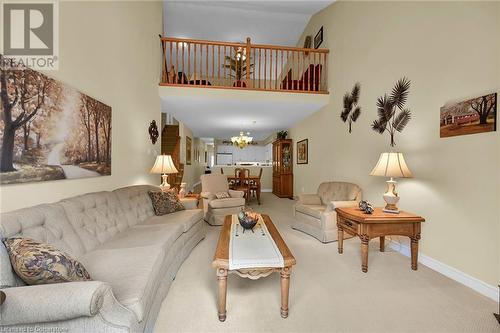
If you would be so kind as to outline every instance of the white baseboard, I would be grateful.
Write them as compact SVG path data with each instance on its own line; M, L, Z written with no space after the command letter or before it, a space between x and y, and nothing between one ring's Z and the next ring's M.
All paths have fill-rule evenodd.
M265 192L269 193L272 192L272 189L261 189L261 192Z
M419 253L418 261L422 264L464 285L489 298L497 302L499 298L499 289L461 271L423 254ZM409 246L390 240L389 245L390 248L410 258L410 250Z

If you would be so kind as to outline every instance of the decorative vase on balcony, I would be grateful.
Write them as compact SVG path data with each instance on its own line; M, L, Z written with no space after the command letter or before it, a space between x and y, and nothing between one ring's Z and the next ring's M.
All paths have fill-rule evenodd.
M233 87L246 87L246 83L243 81L237 80L237 81L233 83Z

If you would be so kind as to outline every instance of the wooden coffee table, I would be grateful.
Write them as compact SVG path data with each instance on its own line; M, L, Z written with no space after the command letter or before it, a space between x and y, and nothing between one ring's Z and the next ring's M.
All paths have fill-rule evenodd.
M280 272L281 278L281 315L284 319L288 317L288 308L289 290L291 270L292 266L296 264L296 260L289 249L268 215L261 215L271 236L282 255L284 260L284 268L253 268L234 270L229 270L229 244L232 219L231 215L227 215L221 230L212 265L216 270L218 282L218 316L220 321L225 321L226 317L226 307L227 279L228 273L235 273L242 277L254 280L259 278L268 276L274 272Z

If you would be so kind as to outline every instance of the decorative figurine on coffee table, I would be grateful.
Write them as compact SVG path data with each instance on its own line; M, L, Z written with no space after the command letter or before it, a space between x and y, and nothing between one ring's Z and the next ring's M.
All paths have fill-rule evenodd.
M360 210L364 211L364 213L368 214L372 214L374 210L372 205L367 201L366 200L362 200L359 202L359 206Z

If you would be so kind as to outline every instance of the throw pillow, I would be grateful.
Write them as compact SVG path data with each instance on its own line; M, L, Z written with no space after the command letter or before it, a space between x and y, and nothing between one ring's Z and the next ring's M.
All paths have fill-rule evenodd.
M214 195L216 195L217 199L222 199L229 198L231 197L228 192L218 192Z
M159 216L172 213L177 211L184 210L185 208L174 191L149 191L148 193L151 199L155 215Z
M2 240L9 254L10 261L15 272L26 284L31 285L57 283L63 282L91 280L90 275L82 264L70 256L48 244L40 243L28 238L9 238Z

